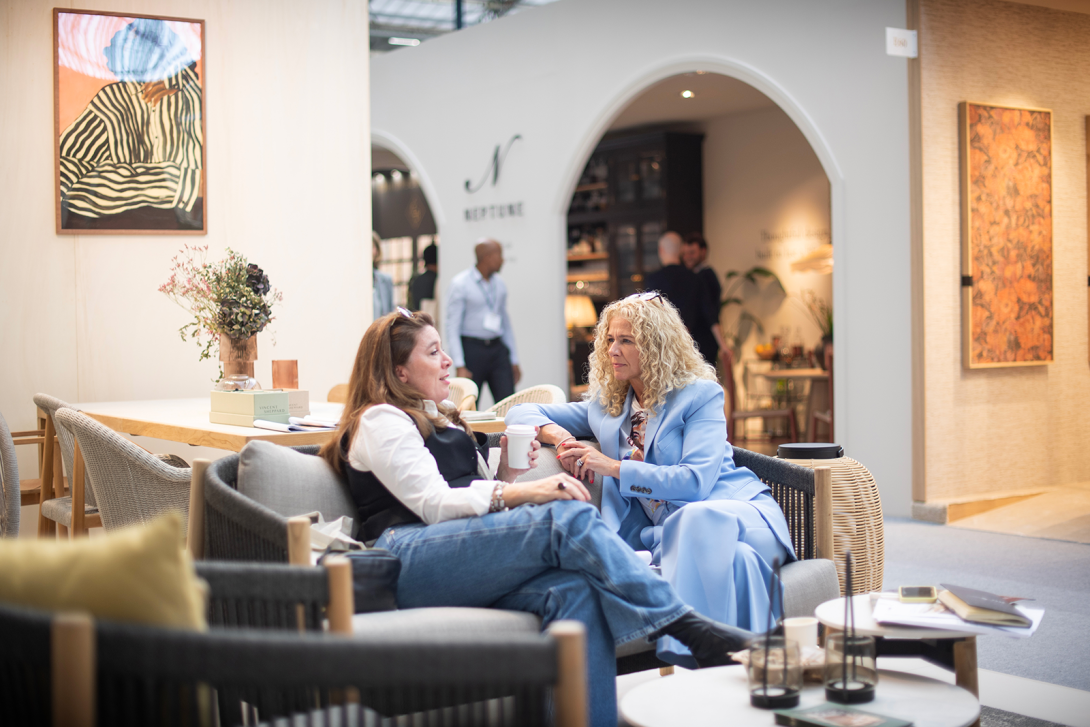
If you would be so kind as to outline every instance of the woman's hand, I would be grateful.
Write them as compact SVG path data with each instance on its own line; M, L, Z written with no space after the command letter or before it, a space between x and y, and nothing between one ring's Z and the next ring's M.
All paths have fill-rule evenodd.
M500 461L497 469L496 478L507 483L513 483L518 477L536 467L541 445L540 441L532 440L530 451L528 455L530 467L525 469L515 469L510 467L508 463L507 436L501 436L500 443L500 451L501 449Z
M555 500L576 500L584 502L590 502L591 498L589 493L582 483L568 475L561 473L540 480L512 483L505 486L503 495L505 503L509 508L528 503L542 504Z
M578 445L564 447L564 451L558 454L558 458L564 468L570 472L576 479L590 479L592 472L619 479L620 475L620 461L610 458L594 448Z

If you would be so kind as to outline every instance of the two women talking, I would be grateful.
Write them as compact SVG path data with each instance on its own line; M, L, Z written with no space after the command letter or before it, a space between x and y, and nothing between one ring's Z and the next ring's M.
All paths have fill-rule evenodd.
M607 306L598 325L589 399L576 404L513 407L506 421L538 425L540 442L555 445L569 474L516 482L526 471L509 467L504 438L497 472L489 472L485 437L474 434L447 399L452 364L429 317L400 309L375 321L365 333L354 364L346 406L335 438L322 451L333 467L346 474L359 514L359 537L397 555L403 564L397 593L400 607L449 606L491 607L536 613L546 625L557 619L577 619L586 625L591 725L616 725L615 647L636 639L659 640L659 653L673 662L698 667L726 664L764 622L755 616L766 608L769 562L793 557L785 521L764 485L746 469L735 468L726 442L722 391L670 303L644 294ZM600 514L580 478L593 471L605 476ZM649 549L661 563L664 578L653 573L635 551ZM575 440L593 436L599 440L601 452ZM536 441L530 458L533 467L541 444Z

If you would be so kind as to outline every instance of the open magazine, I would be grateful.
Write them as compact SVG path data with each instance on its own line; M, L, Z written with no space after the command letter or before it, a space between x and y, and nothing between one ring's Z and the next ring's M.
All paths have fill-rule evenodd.
M1015 608L1033 623L1028 627L995 626L965 621L939 601L932 603L905 603L893 598L880 598L873 602L872 614L875 622L982 634L999 634L1013 638L1027 638L1033 634L1043 619L1044 609L1026 607L1020 604L1015 604Z

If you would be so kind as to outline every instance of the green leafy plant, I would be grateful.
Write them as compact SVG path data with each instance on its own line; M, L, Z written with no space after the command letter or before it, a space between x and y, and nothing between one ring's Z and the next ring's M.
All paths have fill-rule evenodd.
M733 270L724 274L727 285L724 289L724 296L720 303L720 312L736 305L740 310L732 325L723 329L724 340L730 345L735 361L739 360L741 346L754 329L763 335L764 329L761 320L745 307L745 301L741 294L746 282L758 287L760 279L768 281L786 295L786 290L778 276L773 271L757 265L744 272Z
M271 288L268 277L258 265L249 262L243 255L227 248L227 258L213 263L205 262L209 246L185 246L172 260L169 280L157 289L194 316L192 320L178 329L182 340L194 340L200 348L199 361L211 358L219 353L219 333L237 340L244 340L261 331L273 320L272 306L282 301L282 293Z

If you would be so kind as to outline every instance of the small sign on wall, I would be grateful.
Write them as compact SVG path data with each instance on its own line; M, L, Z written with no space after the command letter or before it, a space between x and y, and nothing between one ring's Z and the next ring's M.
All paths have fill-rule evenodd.
M917 31L887 27L886 30L886 55L913 58L918 58L918 42Z

